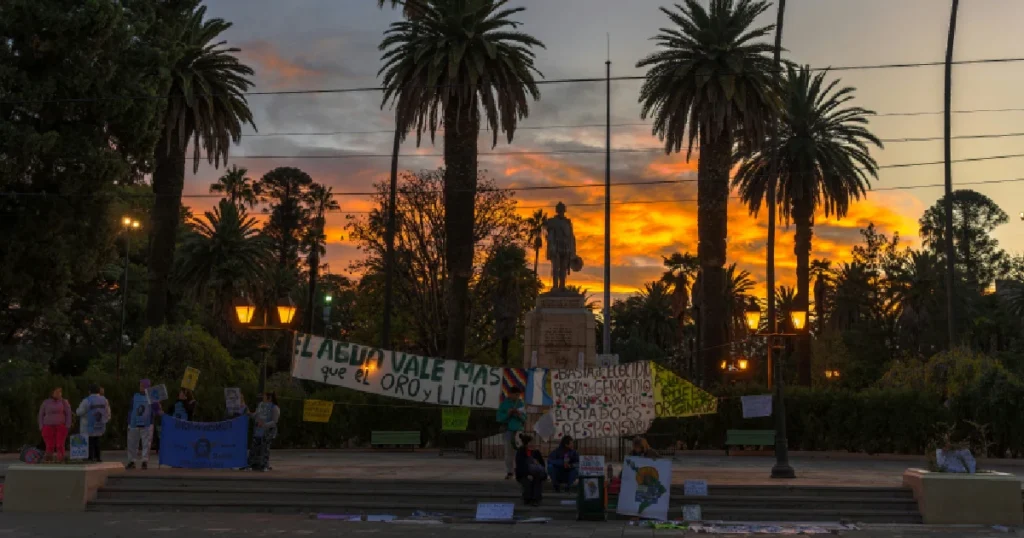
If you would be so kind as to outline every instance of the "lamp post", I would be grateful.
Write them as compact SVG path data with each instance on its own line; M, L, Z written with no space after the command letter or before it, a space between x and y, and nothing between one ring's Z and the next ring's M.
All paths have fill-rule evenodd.
M256 310L255 304L243 297L236 300L234 307L236 316L240 324L249 330L264 331L264 335L270 331L286 331L293 320L297 309L293 301L287 297L279 299L276 306L279 324L275 326L269 323L269 308L264 308L264 318L262 326L252 326L251 322ZM261 376L259 390L262 394L266 389L267 365L267 357L270 349L270 345L265 335L259 347L262 353Z
M795 472L788 460L788 446L785 414L784 391L784 378L782 374L782 351L785 338L798 337L806 327L807 311L803 310L794 310L789 312L790 321L793 329L793 333L772 333L771 331L759 333L761 314L760 308L752 302L744 313L748 328L756 335L768 338L767 350L769 363L774 367L774 393L773 412L775 416L775 448L776 462L771 471L771 478L795 478ZM773 360L772 351L779 351L779 357Z
M120 365L126 318L126 312L127 294L129 270L129 258L131 243L131 232L141 230L141 224L138 220L128 216L122 218L123 233L125 240L125 249L124 282L122 286L121 315L117 345L115 365L115 379L119 380L120 369Z

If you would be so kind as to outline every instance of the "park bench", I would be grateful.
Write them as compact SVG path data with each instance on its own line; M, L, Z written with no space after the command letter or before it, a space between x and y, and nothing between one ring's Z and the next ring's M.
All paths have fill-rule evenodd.
M729 446L774 446L775 442L775 430L727 430L725 444L726 455L729 455Z
M419 448L421 443L420 432L416 431L371 431L371 448L394 447L398 448L405 447L413 449Z

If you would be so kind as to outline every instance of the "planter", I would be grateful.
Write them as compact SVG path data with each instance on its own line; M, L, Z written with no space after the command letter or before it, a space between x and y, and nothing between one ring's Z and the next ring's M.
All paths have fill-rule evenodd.
M1024 524L1024 510L1022 504L1021 483L1014 475L995 472L982 472L974 474L945 473L933 472L921 469L907 469L903 475L903 485L912 489L925 524L951 524L1018 525Z

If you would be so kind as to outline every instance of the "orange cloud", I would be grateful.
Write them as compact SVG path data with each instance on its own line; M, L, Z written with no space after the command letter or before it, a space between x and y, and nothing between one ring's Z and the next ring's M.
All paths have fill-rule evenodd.
M258 76L276 86L286 86L298 82L308 83L310 79L316 79L322 76L322 72L283 57L270 42L258 40L244 43L240 45L241 51L239 55L249 62L257 64L254 70Z

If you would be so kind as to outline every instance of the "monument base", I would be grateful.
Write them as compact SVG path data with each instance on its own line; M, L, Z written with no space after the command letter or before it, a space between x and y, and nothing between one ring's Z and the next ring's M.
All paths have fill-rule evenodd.
M573 369L584 367L593 367L597 365L596 342L596 319L593 313L585 307L585 297L577 293L566 291L556 291L543 294L538 297L535 309L526 314L524 349L524 368L540 368Z
M123 463L95 463L93 464L14 464L8 468L5 483L3 506L3 512L84 512L88 502L95 498L97 490L104 485L109 475L123 473L125 469Z

